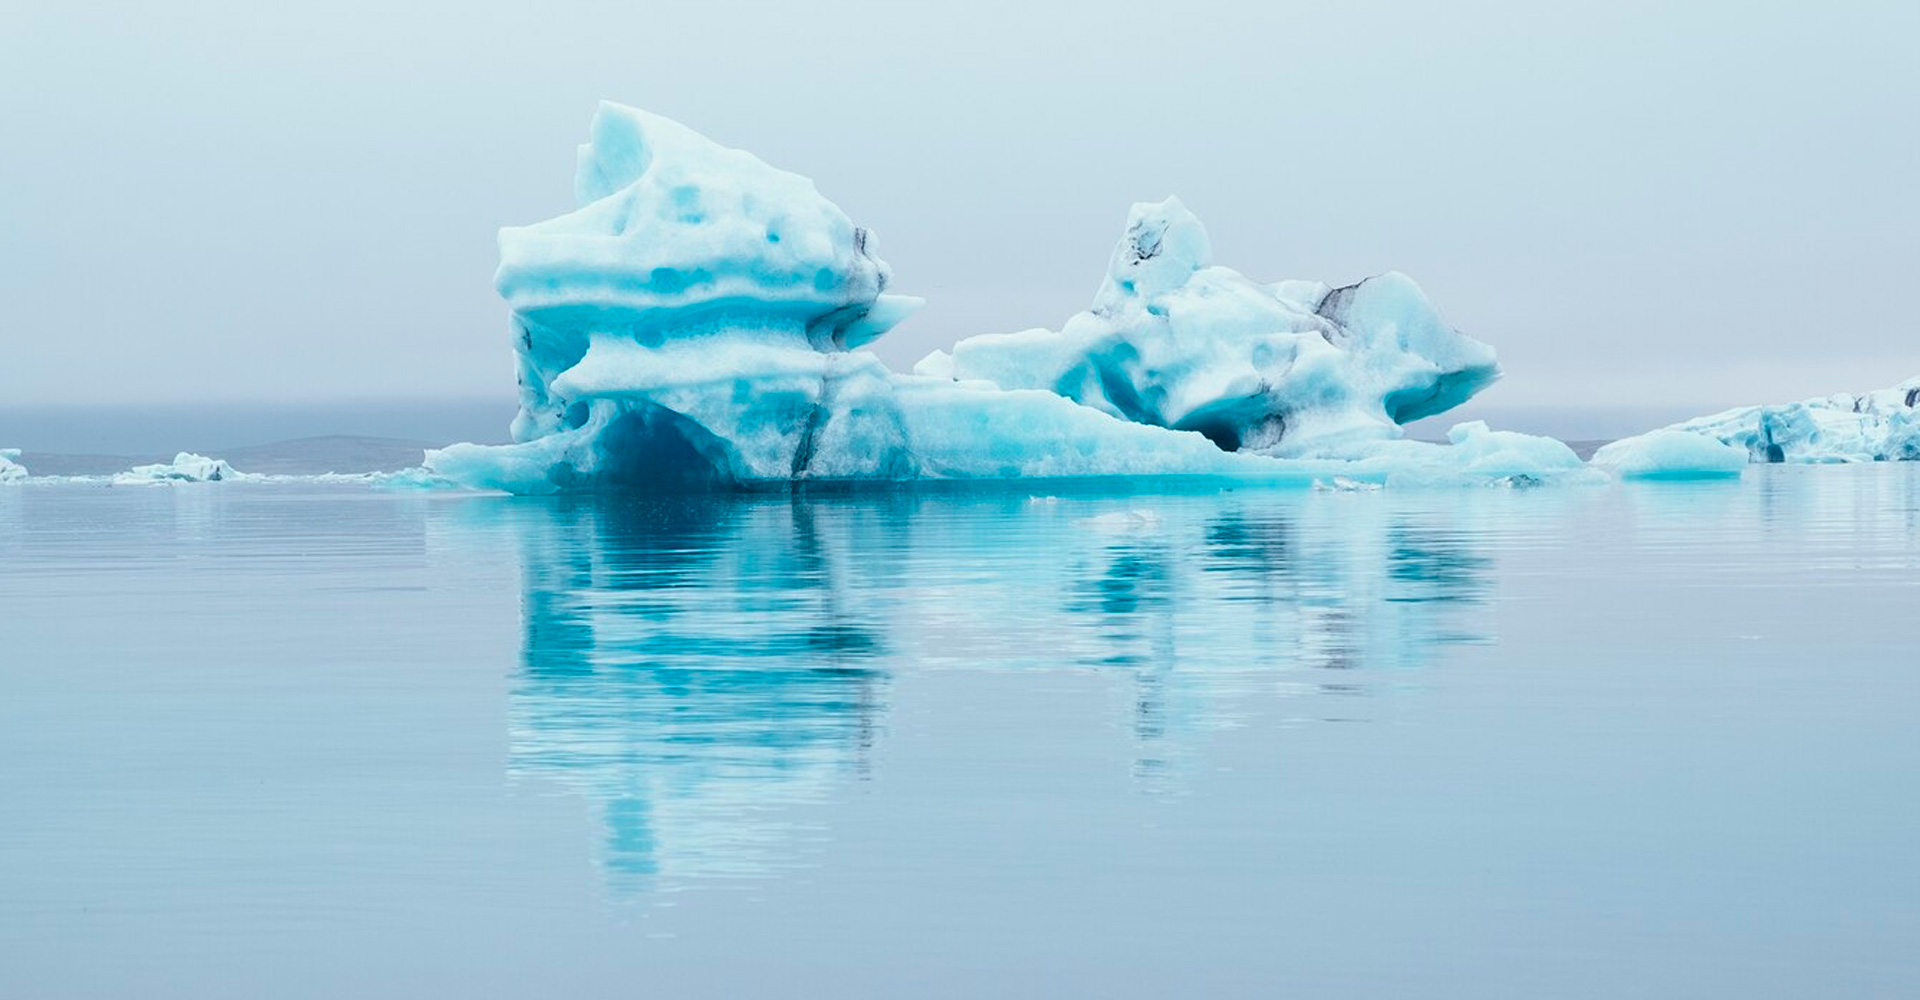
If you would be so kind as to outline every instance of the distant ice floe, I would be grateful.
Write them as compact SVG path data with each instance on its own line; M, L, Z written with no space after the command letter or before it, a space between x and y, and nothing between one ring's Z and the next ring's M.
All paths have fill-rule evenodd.
M1055 331L972 338L922 361L912 375L893 372L862 348L910 314L921 300L895 294L874 239L804 179L645 111L602 103L578 156L575 211L535 225L502 230L497 288L510 306L521 397L510 446L457 445L427 453L428 471L465 485L521 493L774 486L813 482L888 482L1093 477L1202 476L1303 487L1339 476L1358 482L1584 478L1593 475L1559 442L1463 424L1449 446L1406 441L1400 425L1456 406L1500 375L1492 349L1446 326L1413 281L1393 273L1339 289L1303 280L1264 285L1213 264L1206 230L1177 200L1135 206L1092 307Z
M29 476L28 471L14 461L22 453L16 449L0 449L0 484L65 485L119 487L228 483L261 484L356 485L403 491L464 489L461 485L422 467L390 471L355 473L285 474L260 474L238 471L224 460L186 452L179 453L171 462L142 465L117 473L105 475L57 475Z
M1809 464L1920 460L1920 377L1914 377L1891 388L1859 394L1844 393L1787 404L1743 407L1685 421L1664 429L1712 439L1739 451L1749 462Z
M186 482L192 483L240 481L255 478L236 471L225 461L188 452L179 452L171 463L154 464L138 466L113 476L111 482L115 485L134 485L155 483Z

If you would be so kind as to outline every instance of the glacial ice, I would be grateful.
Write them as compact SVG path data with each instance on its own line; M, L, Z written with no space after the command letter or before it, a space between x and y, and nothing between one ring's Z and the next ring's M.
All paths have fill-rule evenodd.
M137 466L112 477L111 482L116 485L133 485L175 482L224 482L253 478L235 470L224 460L202 456L187 452L179 452L171 463Z
M790 483L1182 475L1305 485L1337 475L1359 482L1580 475L1584 468L1560 442L1465 426L1450 447L1403 440L1399 424L1452 408L1499 375L1492 349L1445 326L1413 282L1394 273L1335 290L1311 281L1261 285L1212 264L1205 229L1175 200L1137 207L1093 307L1058 332L970 338L901 375L861 348L911 313L921 300L894 294L874 239L804 179L650 113L603 102L577 159L575 211L545 222L502 230L497 287L511 309L521 402L508 446L455 445L427 453L429 473L470 486L527 494L578 490L734 487Z
M1645 434L1613 442L1599 449L1590 460L1594 466L1625 479L1695 479L1739 476L1748 463L1748 453L1710 437L1673 429L1659 429Z
M1665 429L1706 437L1738 449L1750 462L1809 464L1920 460L1920 376L1886 389L1858 394L1844 393L1781 405L1746 406L1682 422Z
M987 380L1004 388L1044 388L1127 421L1200 432L1223 449L1294 458L1348 458L1367 453L1370 444L1401 438L1400 425L1453 408L1500 376L1493 349L1446 326L1416 284L1394 272L1336 289L1309 280L1263 285L1212 262L1208 232L1177 198L1135 205L1091 308L1071 318L1059 332L1042 329L972 337L920 361L916 372Z
M23 481L28 477L27 469L17 463L22 451L18 449L0 449L0 483L11 483Z

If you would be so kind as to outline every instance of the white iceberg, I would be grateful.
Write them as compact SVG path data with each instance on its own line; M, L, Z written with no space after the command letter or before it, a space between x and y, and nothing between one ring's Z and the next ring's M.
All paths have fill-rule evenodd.
M23 481L28 477L28 470L17 463L22 451L18 449L0 449L0 483L11 483Z
M1202 224L1174 197L1162 202L1135 204L1091 309L1072 317L1059 332L1042 329L969 338L918 363L918 373L988 380L1001 387L1046 389L1131 422L1200 432L1225 450L1298 458L1348 458L1367 453L1371 444L1401 438L1400 425L1453 408L1500 376L1493 349L1446 326L1416 284L1395 272L1336 289L1312 280L1262 284L1212 262L1209 238Z
M875 241L805 180L645 111L602 103L579 155L575 211L543 223L503 230L497 286L511 308L521 399L509 446L456 445L427 453L429 472L466 485L519 493L783 485L792 483L1173 475L1218 476L1307 486L1317 478L1578 473L1582 466L1556 441L1507 434L1493 451L1401 441L1399 424L1453 406L1499 375L1491 349L1444 326L1412 282L1392 274L1340 290L1300 281L1265 287L1207 263L1206 233L1176 201L1138 208L1094 308L1062 332L971 339L901 375L860 349L912 312L921 300L889 293L890 270L875 254Z
M1811 464L1920 460L1920 376L1886 389L1858 394L1844 393L1782 405L1747 406L1670 425L1669 429L1711 439L1739 450L1750 462Z
M1688 479L1738 477L1750 460L1747 452L1706 436L1675 429L1660 429L1642 435L1613 442L1599 449L1591 460L1593 465L1624 479Z
M115 485L135 485L177 482L224 482L252 478L243 473L239 473L223 460L182 451L169 463L138 466L113 476L111 482Z

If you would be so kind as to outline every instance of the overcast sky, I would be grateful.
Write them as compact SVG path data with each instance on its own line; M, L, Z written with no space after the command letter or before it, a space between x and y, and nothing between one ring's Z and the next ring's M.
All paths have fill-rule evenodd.
M498 4L126 3L6 0L0 7L0 404L508 397L513 381L505 309L492 290L496 230L569 210L574 149L601 97L651 109L806 176L876 235L901 290L931 303L877 346L896 368L965 334L1057 325L1089 302L1131 202L1178 194L1209 225L1218 261L1262 280L1304 276L1342 283L1390 268L1414 275L1453 323L1496 347L1509 374L1487 401L1511 406L1679 406L1683 412L1887 385L1920 372L1920 321L1912 310L1920 243L1920 3L1129 3L971 2L938 8L899 2Z

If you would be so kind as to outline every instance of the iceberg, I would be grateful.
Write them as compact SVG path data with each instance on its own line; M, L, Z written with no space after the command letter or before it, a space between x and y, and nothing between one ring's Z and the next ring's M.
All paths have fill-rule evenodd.
M0 449L0 483L11 483L23 481L28 477L28 470L17 463L22 451L18 449Z
M181 482L224 482L252 478L243 473L239 473L223 460L181 451L172 462L137 466L113 476L111 482L115 485L133 485Z
M1212 262L1208 232L1177 198L1134 205L1091 308L1071 318L1059 332L1042 329L976 336L928 356L915 367L918 373L989 381L1003 388L1046 389L1130 422L1199 432L1222 449L1293 458L1349 458L1367 454L1374 443L1399 439L1402 424L1449 410L1500 377L1494 350L1444 324L1416 283L1394 272L1340 288L1301 279L1263 285Z
M1599 449L1590 461L1593 465L1624 479L1692 479L1738 477L1749 462L1748 453L1710 437L1673 429L1659 429L1642 435L1613 442Z
M1558 441L1469 429L1452 448L1403 440L1400 424L1449 409L1499 376L1492 349L1445 326L1413 282L1393 273L1336 290L1310 281L1263 286L1210 263L1206 231L1176 200L1137 207L1093 307L1061 331L970 338L900 374L863 349L919 307L922 299L896 294L875 240L806 180L646 111L603 102L578 153L574 211L544 222L502 230L496 286L510 308L520 402L508 446L455 445L426 454L427 474L466 485L518 493L780 487L794 484L1089 477L1208 476L1301 486L1336 475L1376 483L1394 477L1553 475L1583 468Z
M1787 404L1742 407L1677 423L1665 429L1712 439L1739 451L1749 462L1809 464L1920 460L1920 377L1914 377L1891 388L1859 394L1844 393Z

